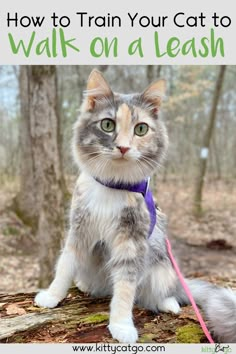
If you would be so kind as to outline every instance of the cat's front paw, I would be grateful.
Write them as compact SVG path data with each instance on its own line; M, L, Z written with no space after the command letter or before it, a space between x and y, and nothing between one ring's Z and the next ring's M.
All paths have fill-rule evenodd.
M178 302L177 301L174 297L169 297L158 303L158 309L163 312L170 312L176 314L180 313L181 309Z
M120 322L117 323L113 322L114 323L110 323L108 327L113 338L117 340L122 343L134 343L137 341L138 337L138 333L136 329L132 323L129 324Z
M53 308L57 306L60 300L51 294L50 293L48 290L41 290L36 296L34 300L35 304L40 307Z
M85 293L89 293L89 289L88 285L82 282L83 281L78 281L76 284L76 285L80 291L81 291Z

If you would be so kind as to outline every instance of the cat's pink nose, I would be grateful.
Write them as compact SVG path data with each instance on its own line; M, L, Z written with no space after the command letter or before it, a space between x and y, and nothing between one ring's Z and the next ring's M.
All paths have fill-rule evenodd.
M117 147L120 151L122 154L123 156L130 148L129 147L117 146Z

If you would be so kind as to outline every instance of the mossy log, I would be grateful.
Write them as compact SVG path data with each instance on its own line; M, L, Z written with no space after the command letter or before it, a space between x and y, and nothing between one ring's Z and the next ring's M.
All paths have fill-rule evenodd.
M114 342L107 328L109 316L109 298L92 298L74 288L72 288L65 300L55 309L51 309L39 308L35 306L33 300L36 293L24 293L9 295L0 295L0 343L84 343L107 342ZM181 314L177 315L160 313L156 314L150 311L135 307L134 312L134 320L139 332L139 343L206 343L207 340L197 320L192 308L189 306L182 308Z
M44 309L35 307L33 301L35 293L24 293L9 295L0 295L0 343L29 343L31 342L59 343L114 342L107 328L109 315L109 298L92 298L74 288L73 288L66 299L56 309ZM139 332L139 342L145 343L147 342L174 343L179 342L198 343L207 341L198 323L191 307L184 307L180 315L162 314L155 314L150 311L135 307L134 312L134 320Z

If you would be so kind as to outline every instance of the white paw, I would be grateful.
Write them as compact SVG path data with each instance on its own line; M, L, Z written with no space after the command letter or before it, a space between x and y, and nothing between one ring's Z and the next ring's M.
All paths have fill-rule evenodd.
M34 300L37 306L41 307L52 308L56 307L60 300L54 296L50 294L48 290L41 290L36 296Z
M178 314L181 310L181 309L178 302L177 301L174 297L169 297L163 300L163 301L158 303L158 309L163 312L171 312L175 314Z
M84 283L80 281L79 280L76 284L76 285L80 291L85 292L83 293L89 292L89 290L88 286Z
M138 337L138 333L136 329L132 323L129 324L120 322L118 323L110 323L108 327L113 338L117 340L122 343L134 343L137 341Z

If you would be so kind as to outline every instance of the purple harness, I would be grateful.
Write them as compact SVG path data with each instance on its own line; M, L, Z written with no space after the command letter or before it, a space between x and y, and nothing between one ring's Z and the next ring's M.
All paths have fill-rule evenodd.
M154 229L156 222L156 209L151 190L150 191L149 186L150 178L147 179L140 182L136 184L114 183L115 182L104 182L96 178L96 181L109 188L120 190L124 190L132 192L141 193L143 196L150 215L150 225L148 237L150 237Z

